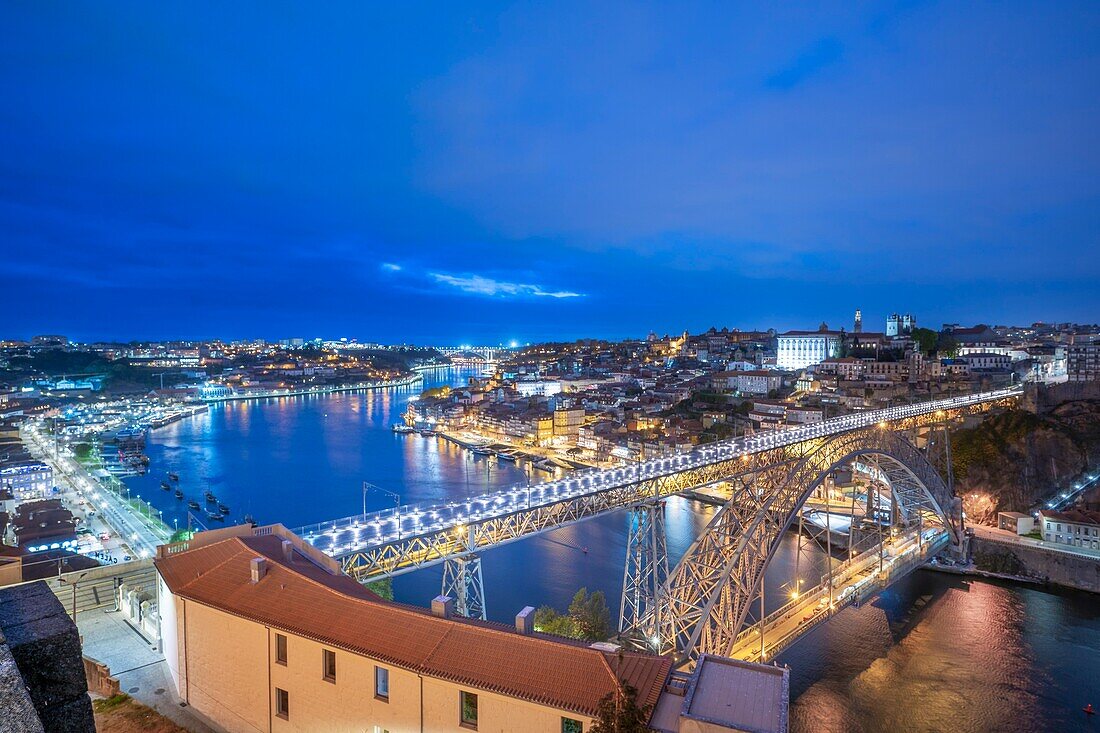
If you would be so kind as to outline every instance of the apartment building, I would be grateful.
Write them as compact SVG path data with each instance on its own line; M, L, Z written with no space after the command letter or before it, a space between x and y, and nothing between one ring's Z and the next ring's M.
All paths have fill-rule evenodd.
M1075 344L1066 347L1066 365L1068 381L1075 382L1100 381L1100 344L1096 343L1089 344Z
M655 706L671 670L671 659L647 654L606 652L586 644L534 632L527 620L534 614L517 617L517 628L451 616L449 603L439 598L431 610L385 601L339 571L338 564L278 525L260 529L231 528L198 535L193 542L159 548L156 566L162 645L173 682L183 700L230 733L301 731L361 732L404 731L533 731L581 733L590 727L600 699L614 689L617 675L639 690L639 702Z
M1040 511L1041 532L1045 541L1069 546L1096 550L1100 548L1100 511L1071 509L1064 512L1045 510Z

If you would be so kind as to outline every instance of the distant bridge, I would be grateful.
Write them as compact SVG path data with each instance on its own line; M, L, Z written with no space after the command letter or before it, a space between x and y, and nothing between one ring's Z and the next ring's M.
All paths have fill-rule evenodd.
M755 601L761 597L765 571L781 539L815 489L839 467L855 463L890 490L890 508L865 506L889 513L891 531L916 544L922 561L930 549L960 543L961 505L926 456L907 437L958 416L1016 402L1023 389L1012 388L841 416L818 423L719 442L621 468L578 472L556 481L512 488L448 503L411 505L329 521L295 530L315 547L341 560L344 570L362 581L395 575L445 561L444 592L456 598L456 608L469 615L485 616L478 551L551 530L609 512L628 508L632 513L620 622L621 633L655 649L676 652L681 662L689 662L702 652L730 655L736 649ZM664 535L664 498L726 480L737 488L673 571L669 571ZM881 563L889 542L880 535L877 544ZM830 611L836 608L832 594L835 578L829 573ZM764 614L756 614L758 627L768 626Z

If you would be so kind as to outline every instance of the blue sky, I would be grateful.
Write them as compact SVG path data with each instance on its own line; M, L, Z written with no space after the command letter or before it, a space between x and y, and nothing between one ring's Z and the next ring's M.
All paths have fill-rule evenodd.
M803 7L724 3L318 4L9 2L0 7L0 148L1 336L60 331L76 338L353 336L382 341L464 342L640 335L728 325L745 328L847 326L858 307L870 328L892 310L913 311L921 323L1100 320L1100 7L1094 3L817 3Z

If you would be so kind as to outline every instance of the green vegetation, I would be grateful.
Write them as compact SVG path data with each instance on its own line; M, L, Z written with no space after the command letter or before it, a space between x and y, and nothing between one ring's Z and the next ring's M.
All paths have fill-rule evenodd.
M384 599L392 601L394 598L392 583L392 578L388 577L366 583L365 586L370 590Z
M574 596L569 608L568 614L562 614L546 604L536 611L534 621L536 630L561 636L595 641L607 639L611 635L610 614L603 592L597 591L589 594L583 586Z
M448 386L443 386L429 389L423 391L420 396L422 398L444 398L449 396L451 392L451 388Z
M72 444L71 449L76 459L81 462L86 461L90 455L93 447L91 443L82 442Z
M938 332L931 329L918 327L912 330L910 336L917 344L920 351L927 356L931 356L936 348L939 336Z
M110 697L93 701L93 708L95 712L106 712L127 703L131 699L129 695L124 693L119 693Z
M609 693L602 698L598 706L595 722L590 729L591 733L643 733L649 730L647 723L651 707L638 705L636 688L622 681L618 689Z
M956 430L952 437L952 463L955 477L960 480L965 479L973 468L979 468L995 472L998 467L1004 464L1006 457L1017 452L1017 446L1022 445L1040 429L1045 429L1064 432L1060 425L1033 413L1020 410L1011 410L990 417L974 428Z
M193 537L194 533L193 531L185 528L179 529L173 532L168 543L172 543L188 541Z

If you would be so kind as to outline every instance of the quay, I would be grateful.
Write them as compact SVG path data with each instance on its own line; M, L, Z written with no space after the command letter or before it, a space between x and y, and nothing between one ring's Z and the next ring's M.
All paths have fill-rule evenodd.
M201 402L208 403L262 399L277 397L308 396L322 395L342 392L365 391L397 387L408 386L423 382L424 378L420 372L398 380L389 380L378 382L368 382L328 387L314 387L299 389L289 389L269 390L261 392L233 392L225 395L209 396L200 397Z

